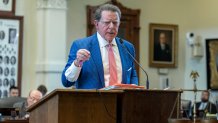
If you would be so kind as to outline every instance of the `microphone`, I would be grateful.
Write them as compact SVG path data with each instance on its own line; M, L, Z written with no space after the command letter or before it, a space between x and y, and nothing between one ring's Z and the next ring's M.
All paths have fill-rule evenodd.
M123 41L120 37L120 42L122 46L126 51L129 55L135 62L145 74L146 76L146 89L149 89L149 80L148 75L144 68L142 66L134 57L129 51L123 43Z

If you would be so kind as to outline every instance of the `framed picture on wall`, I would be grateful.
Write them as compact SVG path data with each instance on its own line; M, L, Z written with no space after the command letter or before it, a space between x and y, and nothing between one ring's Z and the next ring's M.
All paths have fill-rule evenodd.
M149 26L149 65L150 67L165 68L173 68L177 67L177 55L178 35L178 25L166 24L161 24L151 23Z
M207 72L207 85L208 89L211 89L218 90L218 38L216 39L206 39L206 56Z
M15 2L17 1L13 0L0 0L0 15L6 15L11 16L15 15Z
M22 65L22 46L23 26L23 17L19 16L0 16L0 98L8 97L9 92L9 88L14 85L21 89L21 85Z

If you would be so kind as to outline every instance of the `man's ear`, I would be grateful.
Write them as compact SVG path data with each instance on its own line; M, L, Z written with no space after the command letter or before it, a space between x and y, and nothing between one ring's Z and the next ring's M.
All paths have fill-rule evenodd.
M97 29L98 26L98 21L96 20L94 20L94 24Z

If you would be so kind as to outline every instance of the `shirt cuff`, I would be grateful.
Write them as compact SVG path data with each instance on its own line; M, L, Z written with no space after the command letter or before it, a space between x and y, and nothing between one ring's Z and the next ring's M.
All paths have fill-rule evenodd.
M78 78L82 67L79 67L75 66L74 61L69 68L65 71L65 76L68 81L73 82L77 80Z

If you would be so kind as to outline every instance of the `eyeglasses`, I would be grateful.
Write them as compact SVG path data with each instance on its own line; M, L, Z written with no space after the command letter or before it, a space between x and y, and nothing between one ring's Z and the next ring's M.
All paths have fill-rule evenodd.
M120 22L118 21L101 21L103 20L100 21L103 25L108 26L112 23L114 26L119 26Z

